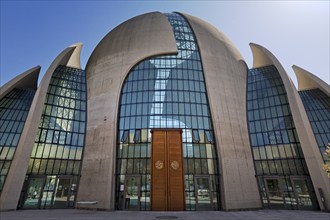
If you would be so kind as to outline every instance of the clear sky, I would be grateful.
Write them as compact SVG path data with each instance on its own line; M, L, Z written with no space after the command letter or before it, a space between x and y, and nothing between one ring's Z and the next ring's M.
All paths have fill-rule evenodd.
M212 24L225 34L234 44L242 54L246 61L248 66L252 67L253 60L249 44L251 42L259 44L271 51L279 60L295 83L296 79L291 66L295 64L311 72L329 84L330 79L329 72L329 0L321 1L193 1L186 0L176 1L155 0L151 1L124 1L105 1L89 0L81 1L77 0L65 1L39 0L35 1L0 0L1 4L0 55L0 85L4 84L17 75L37 65L42 65L41 74L42 76L56 56L67 47L77 42L82 42L84 45L81 58L82 67L84 68L91 53L103 37L115 27L125 21L137 15L153 11L168 12L178 11L196 16Z

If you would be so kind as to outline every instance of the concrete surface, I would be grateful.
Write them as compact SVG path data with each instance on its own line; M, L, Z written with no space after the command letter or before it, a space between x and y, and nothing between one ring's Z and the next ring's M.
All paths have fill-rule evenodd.
M265 220L277 220L281 219L300 220L330 220L330 213L311 211L285 210L266 210L246 211L224 212L220 211L202 212L145 212L123 211L116 211L112 212L104 211L79 210L75 209L55 209L51 210L23 210L0 212L0 220L12 220L31 219L38 220L57 219L64 220L68 219L90 220L88 219L99 220L103 219L120 220L134 219L136 220L169 219L184 220L188 219L197 220L223 220Z
M87 98L87 128L85 138L85 146L77 201L99 201L94 205L78 203L77 207L85 208L114 209L115 205L115 185L116 159L118 116L119 104L121 89L127 75L135 65L146 58L163 54L176 54L177 50L176 43L171 26L166 17L159 12L154 12L135 17L123 23L107 34L97 46L90 57L86 66Z
M255 177L255 172L249 138L246 108L247 65L239 52L226 36L211 25L201 19L185 14L188 21L195 34L200 51L211 115L218 157L219 169L219 174L221 205L224 210L254 209L262 207L257 181Z

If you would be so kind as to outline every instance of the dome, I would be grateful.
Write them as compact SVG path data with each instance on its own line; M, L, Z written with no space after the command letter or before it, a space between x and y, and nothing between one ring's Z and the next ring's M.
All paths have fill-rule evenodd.
M124 56L128 60L124 62L128 62L132 59L136 62L141 59L151 56L166 54L172 54L177 52L175 41L171 27L165 16L159 12L152 12L137 16L122 23L107 34L99 43L91 55L86 65L86 69L90 69L94 65L101 62L120 62Z
M172 28L164 15L159 12L151 12L131 18L119 25L107 34L96 47L90 57L86 65L87 75L89 71L88 70L98 63L107 61L108 62L121 62L123 56L127 59L137 56L140 58L135 60L142 60L148 57L167 54L174 54L178 52L175 43ZM227 36L210 24L198 18L187 14L179 13L186 18L192 27L195 34L205 39L208 44L210 52L221 53L225 52L226 56L230 55L237 60L245 60L239 51L228 38ZM201 47L204 47L202 39L197 36L197 40ZM218 47L221 46L221 51L211 51ZM216 48L213 44L217 44Z

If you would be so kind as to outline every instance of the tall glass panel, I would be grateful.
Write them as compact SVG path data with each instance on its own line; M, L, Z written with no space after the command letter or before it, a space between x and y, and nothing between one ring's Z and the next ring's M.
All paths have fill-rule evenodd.
M312 127L319 149L324 161L328 160L326 153L325 154L326 147L330 141L330 97L323 92L322 90L318 89L313 89L309 90L300 91L299 94L301 98L305 108L307 115Z
M129 174L139 176L140 195L136 195L140 200L139 204L140 210L150 210L150 166L151 136L150 129L155 128L178 128L182 129L186 202L186 210L196 210L195 175L206 175L210 180L209 194L212 199L210 202L215 210L219 208L219 188L216 150L209 108L200 56L197 43L194 35L189 25L180 14L171 13L166 15L172 27L178 50L178 55L160 56L144 60L134 67L128 75L122 89L119 109L117 147L117 166L116 205L117 209L125 209L125 195L122 195L129 189L125 189L125 180Z
M80 174L80 169L84 145L84 140L86 125L86 82L84 70L72 68L64 66L59 66L55 71L51 79L47 93L39 126L28 167L26 183L27 188L23 189L25 193L22 203L23 208L30 208L32 203L40 204L36 207L32 206L34 208L58 208L73 207L76 190ZM32 179L36 180L42 184L36 188L30 184ZM36 191L39 196L32 196Z
M247 99L248 119L250 139L258 181L263 202L265 207L273 208L294 209L315 209L317 204L305 160L301 148L300 143L292 116L285 88L281 78L275 66L272 65L249 70L248 74ZM306 189L312 202L308 206L300 204L298 200L296 185L292 184L297 178L307 182Z
M1 192L14 155L29 111L33 98L35 94L35 90L21 89L15 88L4 97L0 101L0 192Z

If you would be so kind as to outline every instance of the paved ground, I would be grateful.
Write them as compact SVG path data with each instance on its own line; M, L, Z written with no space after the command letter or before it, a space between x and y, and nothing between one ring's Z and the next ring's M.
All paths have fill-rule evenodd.
M149 212L117 211L112 212L104 211L77 210L75 209L65 209L63 210L25 210L1 212L0 217L1 220L21 220L25 219L36 220L103 220L107 219L116 220L126 220L130 219L139 220L155 220L159 219L186 220L278 220L282 219L291 220L330 220L330 213L310 211L282 210L268 210L246 211L225 212L221 211L201 212Z

